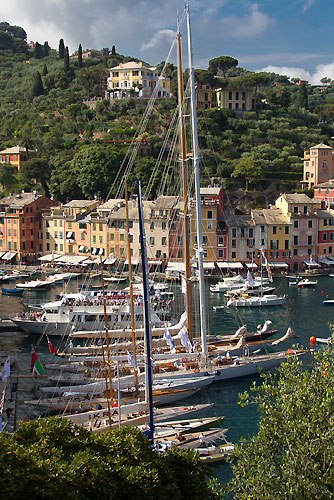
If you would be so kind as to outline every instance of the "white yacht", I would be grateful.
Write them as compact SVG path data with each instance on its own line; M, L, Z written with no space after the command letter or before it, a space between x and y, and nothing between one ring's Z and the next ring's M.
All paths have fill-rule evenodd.
M274 294L265 295L261 296L249 296L245 293L243 296L237 297L233 297L227 301L227 307L237 308L240 307L253 307L274 306L280 306L284 304L285 300L285 296L278 296Z

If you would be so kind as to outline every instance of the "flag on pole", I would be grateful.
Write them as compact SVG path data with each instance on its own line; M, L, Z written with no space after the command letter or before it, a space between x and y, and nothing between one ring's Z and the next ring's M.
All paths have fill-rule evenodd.
M247 275L247 279L249 287L253 288L255 286L255 282L251 273L250 270L248 270Z
M269 281L272 282L273 280L271 270L269 264L265 255L263 249L261 251L263 259L264 259L264 263L265 267L267 270Z
M182 274L181 277L181 289L182 293L186 294L186 280L184 276Z
M187 332L183 329L181 331L181 343L189 352L190 354L193 350L193 347L189 339Z
M54 355L56 354L56 350L49 339L48 335L47 337L46 335L47 340L50 353Z
M132 368L133 367L139 374L139 369L134 358L128 350L127 352L127 356L128 362Z
M173 340L167 327L165 327L164 337L168 346L169 346L171 354L175 354L176 350L175 346L173 342Z
M32 347L31 354L31 362L30 369L31 373L42 376L43 374L44 376L44 368L37 355L35 351L34 347Z
M3 367L0 375L3 382L8 378L10 377L10 357L9 355Z
M4 388L1 396L0 405L0 415L2 414L5 400L5 396L7 384L6 384Z
M311 253L310 255L310 264L314 263L313 262L313 258Z

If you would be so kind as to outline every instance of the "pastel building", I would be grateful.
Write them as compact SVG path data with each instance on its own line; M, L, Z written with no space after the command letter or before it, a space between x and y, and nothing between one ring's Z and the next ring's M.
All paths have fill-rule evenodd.
M323 206L327 208L334 206L334 179L329 179L328 181L314 186L314 199L318 200L323 202Z
M0 152L0 163L5 164L9 166L14 167L19 171L21 166L23 162L28 160L31 154L36 152L33 150L28 150L28 152L26 148L18 146L7 148L1 151Z
M251 215L239 215L229 214L226 218L226 224L228 228L228 240L227 261L233 261L250 262L255 256L255 229L254 222L251 217Z
M319 258L319 261L327 257L334 257L334 210L317 210L318 224L318 243L317 254Z
M249 111L253 109L253 90L248 88L220 88L216 90L217 98L217 104L220 109L228 109L236 111Z
M253 210L251 215L255 225L255 244L257 251L264 250L268 260L277 261L282 261L282 267L286 268L291 256L291 223L289 219L286 215L280 208L272 207L273 208L265 209ZM272 265L276 265L274 261Z
M56 202L35 192L31 193L25 193L21 193L12 195L0 200L0 255L3 260L15 262L31 262L35 260L38 253L42 251L41 243L42 239L42 223L41 218L43 211L47 210L51 207L56 205Z
M321 203L308 197L306 194L282 194L275 202L276 208L280 208L288 220L291 225L291 266L293 271L301 271L306 262L310 260L310 256L316 255L318 243L318 224L317 209L321 208Z
M322 184L334 178L334 170L333 151L331 147L321 143L310 148L310 150L304 152L304 165L302 187L309 189L320 184Z
M146 65L142 62L131 61L131 62L122 63L109 69L110 75L107 79L107 97L114 99L134 97L149 98L157 87L157 97L170 97L170 79L159 75L155 67L151 67Z

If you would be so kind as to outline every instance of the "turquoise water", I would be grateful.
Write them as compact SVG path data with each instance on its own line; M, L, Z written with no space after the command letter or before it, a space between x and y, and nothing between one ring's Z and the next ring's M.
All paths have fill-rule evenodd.
M226 301L222 294L212 294L209 290L209 280L206 284L208 333L233 333L241 324L246 324L249 331L254 330L259 323L263 324L268 318L273 322L272 328L278 330L278 336L283 335L290 326L299 338L285 342L276 350L284 350L297 343L308 348L310 336L328 337L330 333L329 324L334 322L334 307L324 307L322 301L328 298L334 299L334 279L327 277L317 277L318 285L314 288L301 289L288 285L289 279L281 277L273 280L279 294L287 294L287 299L283 307L242 310L225 309L214 311L212 306L223 305ZM248 437L256 432L258 418L255 406L242 408L238 405L238 394L248 390L254 378L245 377L240 379L215 383L186 401L186 405L202 402L214 402L215 406L206 413L225 416L225 426L229 428L227 436L230 441L237 442L241 436ZM17 360L21 373L29 373L31 344L35 344L38 353L43 363L54 360L48 351L46 339L39 340L36 336L19 333L2 332L0 336L0 357L10 355ZM4 296L0 296L0 317L5 318L23 309L22 301L49 300L62 290L62 286L58 285L45 292L25 292L23 298ZM19 379L19 400L39 398L38 384L44 385L42 379ZM18 419L31 418L40 414L39 408L18 404ZM230 468L225 464L214 465L214 472L220 480L225 481L230 478ZM180 312L180 285L173 285L176 295L174 306L175 315ZM67 291L75 291L82 280L75 279L67 285ZM52 340L56 347L58 342L54 337ZM195 307L195 316L198 317L198 311Z

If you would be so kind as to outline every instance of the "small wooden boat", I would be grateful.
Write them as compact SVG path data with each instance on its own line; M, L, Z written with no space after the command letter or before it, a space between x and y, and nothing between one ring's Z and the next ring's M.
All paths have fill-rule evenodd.
M1 288L1 291L3 295L22 295L24 291L24 289L16 288L12 288L8 289L4 288Z

